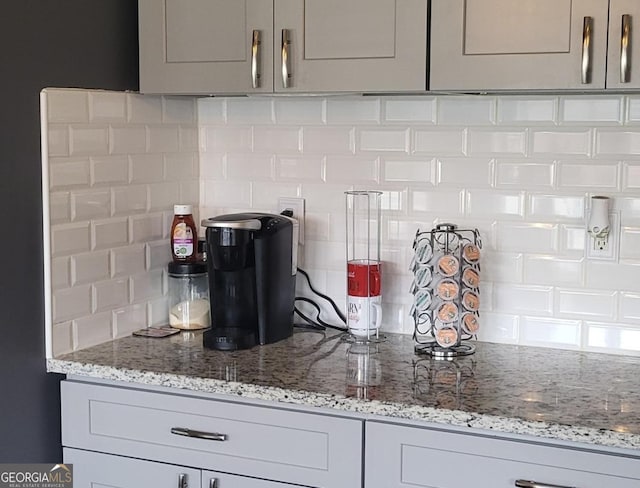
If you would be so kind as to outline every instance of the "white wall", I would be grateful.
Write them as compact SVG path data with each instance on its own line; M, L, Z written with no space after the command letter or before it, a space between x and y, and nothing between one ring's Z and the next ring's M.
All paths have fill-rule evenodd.
M616 96L463 96L264 98L214 98L198 100L200 151L201 216L252 209L275 212L277 196L303 196L307 202L307 228L303 267L310 271L317 287L344 303L344 191L352 188L384 190L383 233L384 261L384 330L409 333L414 329L408 313L413 298L409 295L411 244L417 228L428 230L437 222L447 221L480 229L484 242L481 294L481 340L635 354L640 353L640 97ZM584 260L586 202L593 193L614 197L614 208L621 213L622 231L619 263Z

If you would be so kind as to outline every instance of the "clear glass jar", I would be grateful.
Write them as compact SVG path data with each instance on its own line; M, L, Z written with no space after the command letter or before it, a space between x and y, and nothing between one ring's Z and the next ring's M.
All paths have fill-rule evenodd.
M168 268L169 325L175 328L191 330L209 328L211 323L207 268L205 262L185 263L170 262Z

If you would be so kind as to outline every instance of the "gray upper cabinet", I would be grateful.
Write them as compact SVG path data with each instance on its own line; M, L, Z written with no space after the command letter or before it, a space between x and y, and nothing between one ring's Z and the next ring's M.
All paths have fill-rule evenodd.
M142 93L209 94L354 92L401 92L426 90L427 73L427 0L206 0L139 0L140 45L140 88Z
M640 2L634 0L432 0L432 12L430 89L435 90L462 90L466 91L544 89L601 90L605 88L631 89L640 87L640 73L634 73L634 69L640 68L640 48L633 50L633 23L640 21ZM625 74L621 83L621 59L626 61Z

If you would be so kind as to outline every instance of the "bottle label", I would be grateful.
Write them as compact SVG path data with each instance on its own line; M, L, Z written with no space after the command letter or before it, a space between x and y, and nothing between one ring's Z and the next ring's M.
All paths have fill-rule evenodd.
M184 223L178 223L175 227L173 233L173 251L175 256L179 258L185 258L194 254L194 242L192 229Z

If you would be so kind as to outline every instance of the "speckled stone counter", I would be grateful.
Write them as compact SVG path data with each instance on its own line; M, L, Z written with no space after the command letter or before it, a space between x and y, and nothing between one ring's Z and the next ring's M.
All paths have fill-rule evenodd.
M298 330L293 337L279 343L237 352L219 352L202 348L202 333L189 332L163 339L128 337L48 360L48 371L118 381L162 386L354 412L525 435L613 447L640 450L640 358L477 342L476 354L451 361L438 361L414 354L412 337L388 334L385 342L369 346L349 343L340 334Z

